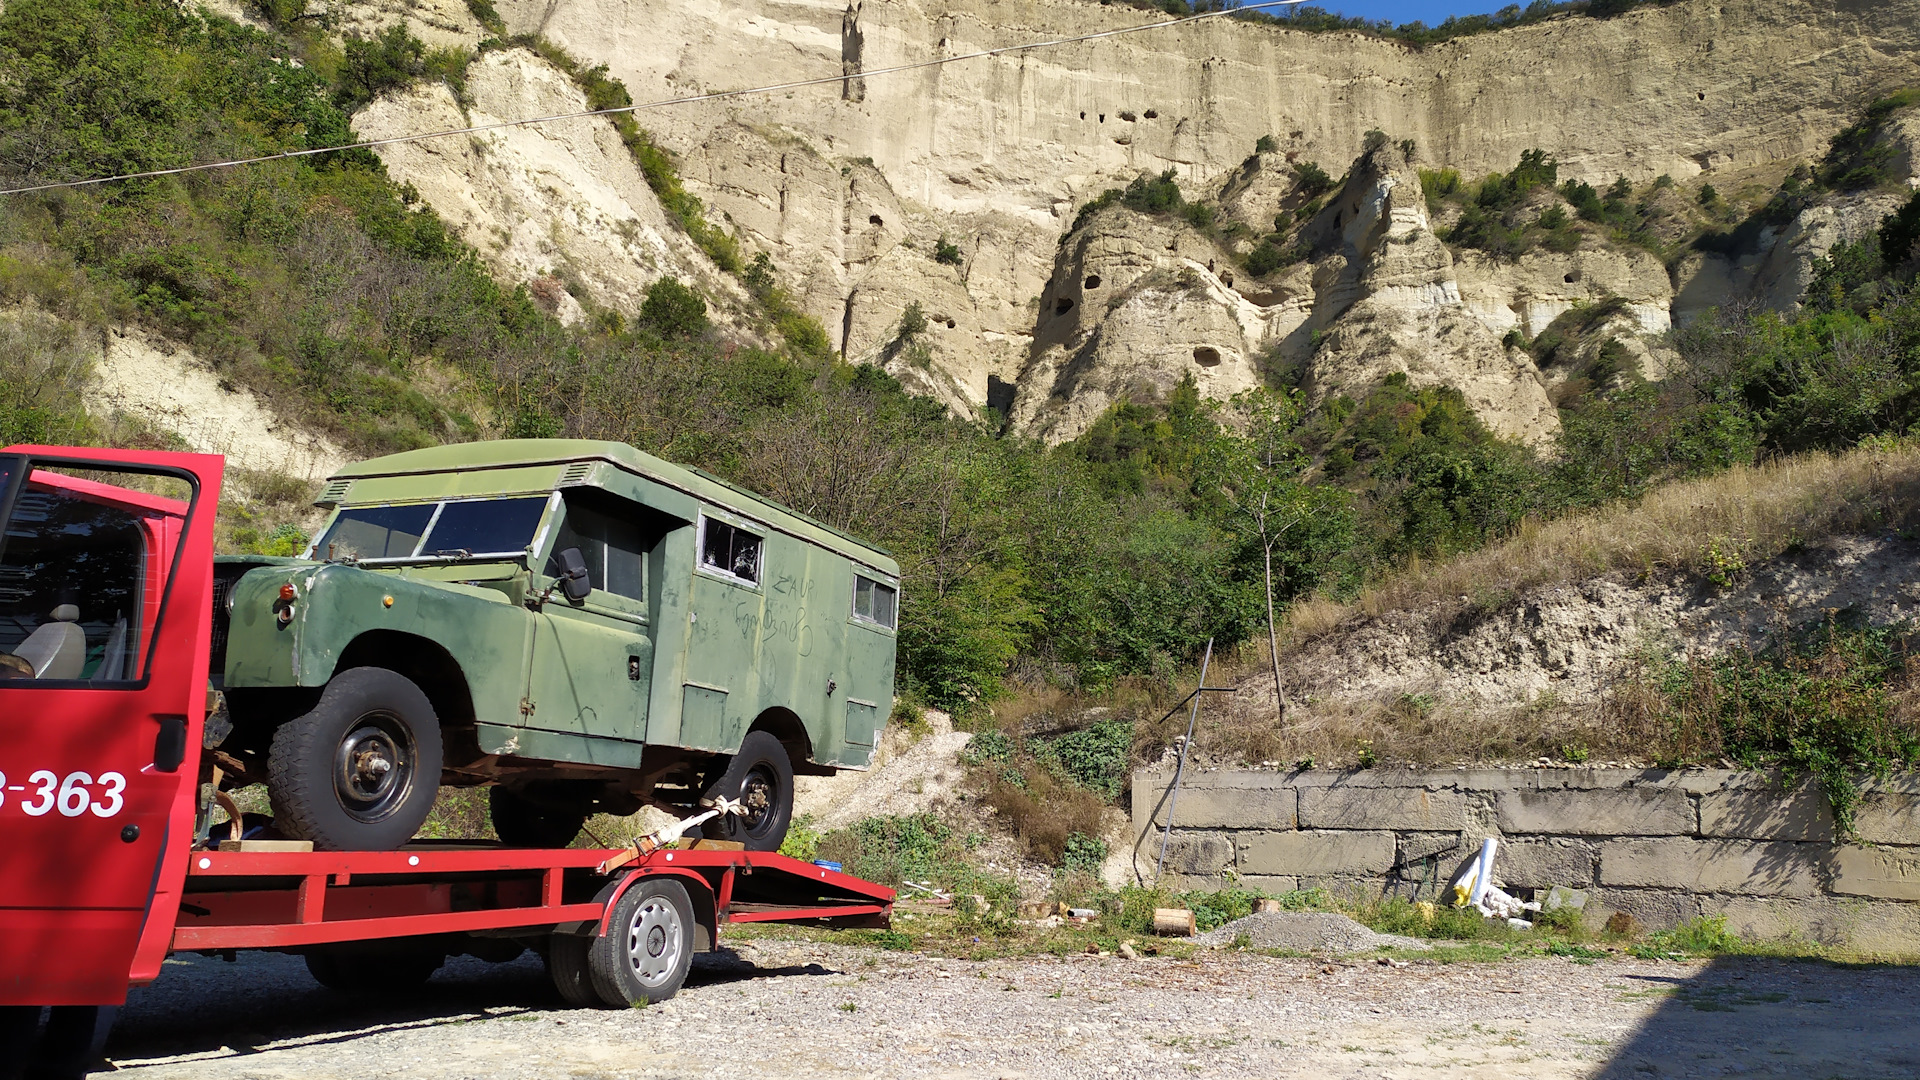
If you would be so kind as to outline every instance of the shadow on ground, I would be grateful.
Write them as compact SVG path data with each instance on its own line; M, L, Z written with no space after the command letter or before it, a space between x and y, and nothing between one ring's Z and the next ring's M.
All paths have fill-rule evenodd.
M1735 957L1714 960L1703 968L1684 969L1676 963L1671 976L1641 970L1607 981L1620 1002L1658 1002L1655 1010L1631 1036L1617 1042L1596 1080L1716 1076L1822 1078L1912 1078L1920 1073L1920 968Z
M244 1054L266 1045L294 1040L308 1046L348 1042L379 1033L452 1025L531 1012L569 1009L550 984L540 957L530 951L512 962L494 965L469 958L453 958L423 987L391 997L357 998L326 989L312 979L301 957L269 953L241 953L234 962L188 954L169 960L159 981L132 991L114 1026L105 1052L110 1060L187 1056L228 1050ZM818 964L775 968L755 967L728 950L696 955L686 986L698 987L780 976L837 974Z

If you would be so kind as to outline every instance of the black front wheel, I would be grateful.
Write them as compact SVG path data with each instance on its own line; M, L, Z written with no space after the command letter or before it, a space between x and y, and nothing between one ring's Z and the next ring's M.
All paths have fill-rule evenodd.
M386 669L359 666L333 676L312 711L282 725L274 734L268 757L269 794L277 830L287 837L312 840L317 850L393 850L407 843L424 823L437 792L442 764L442 740L437 718L425 694L411 680Z
M792 765L784 746L770 732L756 731L748 734L719 781L709 788L704 801L710 803L720 797L737 800L743 811L737 815L722 815L703 826L704 836L743 843L748 851L777 851L783 842L792 819L794 780Z

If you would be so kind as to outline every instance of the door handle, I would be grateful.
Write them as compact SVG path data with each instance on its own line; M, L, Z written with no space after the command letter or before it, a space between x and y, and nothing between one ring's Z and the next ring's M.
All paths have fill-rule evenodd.
M163 715L156 717L160 726L155 739L153 761L154 768L162 772L175 772L183 762L186 754L186 740L187 718L182 715Z

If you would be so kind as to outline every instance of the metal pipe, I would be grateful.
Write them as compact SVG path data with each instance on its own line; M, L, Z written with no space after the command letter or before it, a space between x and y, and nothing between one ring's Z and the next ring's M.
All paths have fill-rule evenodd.
M1167 822L1156 865L1155 882L1157 884L1163 872L1165 856L1177 807L1177 798L1184 771L1184 765L1193 737L1203 690L1207 688L1207 678L1214 638L1209 637L1198 682L1199 687L1191 696L1192 704L1188 728L1181 747L1169 800Z

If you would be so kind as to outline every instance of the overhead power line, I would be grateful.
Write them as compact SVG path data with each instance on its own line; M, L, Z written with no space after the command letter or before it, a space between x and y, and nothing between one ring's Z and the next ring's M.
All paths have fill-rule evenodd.
M512 128L783 91L937 67L951 63L1089 41L1181 25L1259 9L1294 6L1307 0L1263 0L1231 8L1163 21L1081 35L1015 45L858 72L838 74L764 86L677 97L623 106L504 121L325 147L294 150L265 155L0 190L0 196L29 193L175 175L319 155L354 149L362 149Z

